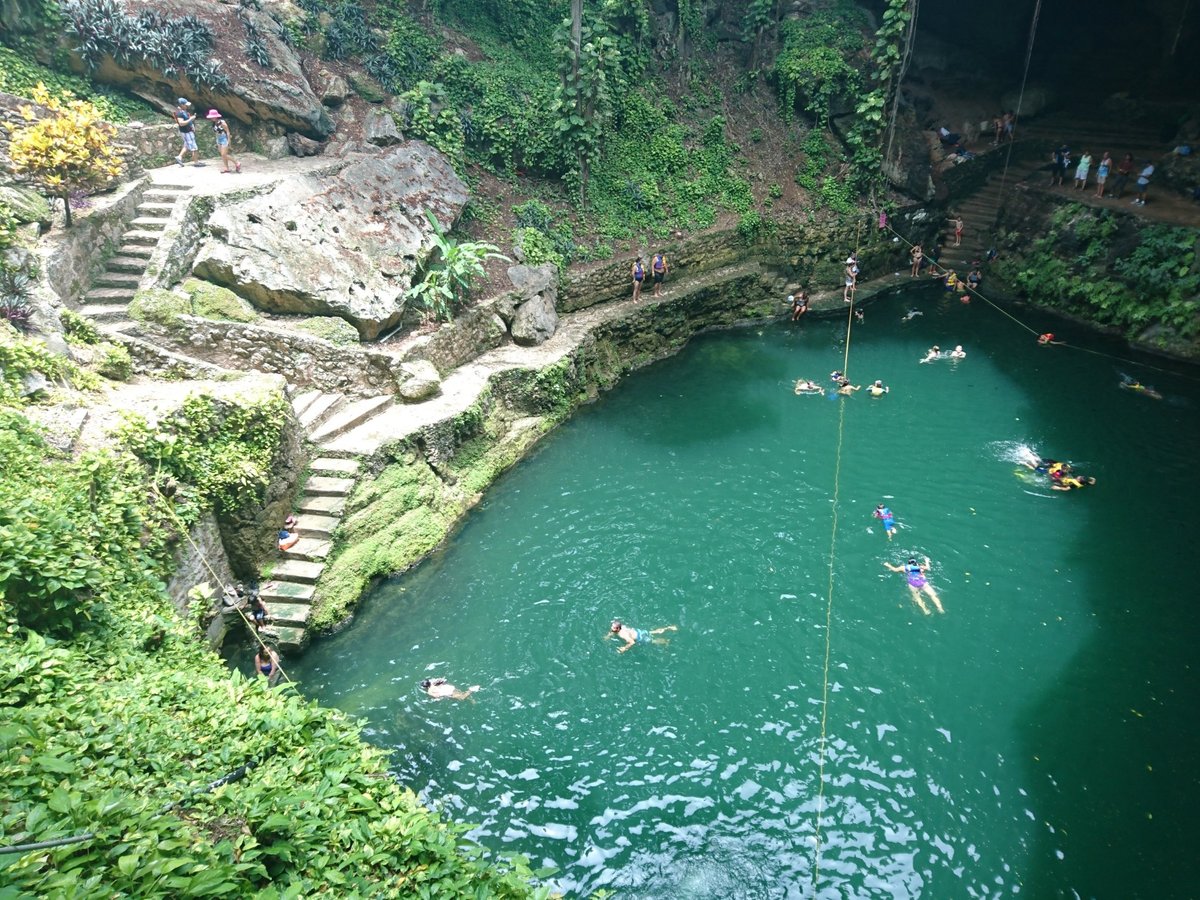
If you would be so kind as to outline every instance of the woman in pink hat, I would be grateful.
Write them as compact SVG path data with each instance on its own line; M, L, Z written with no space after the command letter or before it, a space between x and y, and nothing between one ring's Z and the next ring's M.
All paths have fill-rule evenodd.
M210 109L206 116L208 120L212 121L219 152L224 165L223 173L236 172L241 173L241 165L230 153L230 131L227 123L216 109ZM235 168L230 168L231 162Z

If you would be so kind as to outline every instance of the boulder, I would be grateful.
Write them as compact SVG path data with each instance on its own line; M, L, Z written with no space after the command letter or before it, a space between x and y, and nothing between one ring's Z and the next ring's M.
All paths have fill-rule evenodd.
M299 157L317 156L323 152L325 147L323 143L307 138L297 133L293 132L287 135L286 139L288 149L292 155Z
M182 69L164 73L148 60L119 61L106 54L90 70L82 57L73 54L72 65L81 72L86 70L96 80L122 86L143 96L172 97L186 96L200 113L212 107L245 124L273 122L319 140L333 132L333 122L305 77L297 54L279 38L281 27L269 13L253 8L258 4L242 4L235 14L227 5L196 0L128 0L122 5L130 18L147 9L173 21L192 15L208 28L215 42L209 55L220 63L220 70L229 80L224 87L198 86ZM249 35L239 16L249 22L265 48L269 65L261 66L247 55L243 47ZM79 41L73 38L67 46L75 47Z
M364 124L364 138L368 143L378 146L391 146L402 142L403 138L392 115L388 112L383 110L372 110L368 115Z
M413 360L401 364L400 369L402 376L398 389L399 396L406 402L420 402L437 395L441 389L441 378L435 366L426 360Z
M194 268L198 276L232 289L261 309L277 313L339 316L354 325L365 341L398 324L405 309L405 294L419 265L436 246L435 235L424 213L427 209L447 228L456 220L468 198L467 189L444 155L422 142L410 141L382 154L356 158L333 174L302 174L282 181L271 192L244 199L214 213L208 223L211 235L198 252Z
M0 186L0 203L7 205L19 223L35 223L48 227L53 219L49 202L39 193L29 188L12 185L14 186Z
M538 266L515 265L508 268L507 274L517 294L521 297L529 297L546 292L556 284L557 276L557 269L553 263L544 263Z
M521 304L516 313L510 329L514 342L522 346L534 346L545 342L555 333L558 323L558 317L555 309L553 291L546 294L539 294Z
M330 75L327 79L320 98L323 105L330 108L342 107L346 100L350 89L346 80L338 75Z

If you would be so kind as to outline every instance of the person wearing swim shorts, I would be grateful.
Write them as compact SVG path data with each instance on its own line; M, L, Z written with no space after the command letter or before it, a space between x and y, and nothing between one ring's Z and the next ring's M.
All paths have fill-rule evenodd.
M174 113L174 117L179 130L182 143L182 149L175 159L177 165L184 166L184 155L190 151L192 157L192 164L197 167L204 166L199 160L194 125L197 116L189 108L193 105L185 98L178 98L177 107Z
M924 614L929 615L930 611L922 599L921 594L924 593L932 602L939 613L944 613L944 609L936 592L928 582L926 575L930 567L930 563L927 557L924 564L918 564L915 558L910 558L906 564L898 566L884 561L883 565L891 571L904 574L914 602L919 606Z
M616 636L626 643L617 651L624 653L636 644L641 643L668 644L670 639L656 637L668 631L677 631L677 626L671 625L655 629L647 630L637 629L622 623L618 620L614 620L611 624L609 633L606 637Z
M887 507L882 504L878 504L872 515L881 521L889 542L893 538L896 528L892 511Z
M666 259L664 252L660 250L653 256L651 268L654 286L653 293L656 297L659 294L661 286L669 270L669 266Z

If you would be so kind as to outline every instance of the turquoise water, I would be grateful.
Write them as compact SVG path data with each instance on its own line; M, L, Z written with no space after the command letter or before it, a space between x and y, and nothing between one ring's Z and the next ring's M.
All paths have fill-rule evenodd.
M676 357L637 374L578 414L492 489L444 550L409 576L385 582L365 601L353 626L289 665L306 693L366 720L368 739L393 750L396 774L489 847L557 867L554 884L572 896L607 887L626 897L1188 897L1196 841L1197 615L1192 585L1198 382L1067 348L1045 348L992 309L928 294L871 305L851 338L850 373L856 384L882 377L893 389L884 399L795 397L790 386L801 375L824 383L843 360L844 322L780 323L699 338ZM1021 444L1073 462L1099 480L1090 491L1055 493L1011 461ZM900 576L882 567L927 554L946 614L921 615ZM641 628L678 624L669 644L618 651L603 635L614 616ZM471 701L430 701L417 682L436 675L482 688ZM929 344L966 346L966 360L917 364ZM900 530L890 544L869 513L882 500L895 511ZM1162 402L1118 388L1122 370L1156 386ZM1113 349L1031 316L1095 351ZM901 324L902 311L916 304L925 314Z

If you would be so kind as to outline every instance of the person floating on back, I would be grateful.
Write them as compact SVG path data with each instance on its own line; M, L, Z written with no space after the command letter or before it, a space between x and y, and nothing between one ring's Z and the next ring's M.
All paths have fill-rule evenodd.
M878 504L871 516L880 520L882 524L889 542L893 538L896 528L892 511L886 506L882 504Z
M669 639L663 638L657 636L669 631L678 631L677 626L672 625L650 630L640 630L624 624L615 619L611 624L609 633L606 637L616 636L621 640L625 642L618 652L624 653L636 644L654 643L664 645L669 643Z
M805 394L813 394L824 395L824 390L820 385L810 380L804 379L800 379L795 382L794 389L794 393L798 395Z
M921 597L922 592L930 599L939 613L944 613L944 609L936 592L928 582L926 575L930 567L930 562L927 557L924 564L918 564L915 558L910 558L906 564L897 566L884 561L883 565L891 571L905 574L907 583L914 601L921 609L924 614L929 615L930 611Z
M470 698L472 694L480 689L480 685L474 685L463 691L458 689L444 678L423 679L419 684L427 695L434 699L449 699L461 700Z

